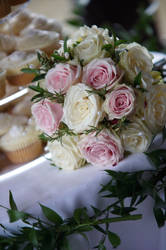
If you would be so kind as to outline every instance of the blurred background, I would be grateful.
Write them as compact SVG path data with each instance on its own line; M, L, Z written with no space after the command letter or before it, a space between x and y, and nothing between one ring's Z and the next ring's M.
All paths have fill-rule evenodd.
M64 25L65 29L69 34L73 29L78 27L84 24L89 25L95 24L99 26L108 27L112 26L115 31L120 38L126 40L139 42L146 46L149 49L153 51L158 50L166 52L166 0L129 0L125 1L121 0L120 1L106 0L49 0L31 0L28 8L34 12L38 13L43 14L49 17L54 17Z

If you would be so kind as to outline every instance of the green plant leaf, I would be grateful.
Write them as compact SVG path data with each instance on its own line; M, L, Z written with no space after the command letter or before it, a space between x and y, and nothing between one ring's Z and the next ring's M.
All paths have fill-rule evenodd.
M59 215L53 210L41 204L40 203L41 210L42 208L43 213L48 220L58 225L62 224L63 222L63 220L60 215Z
M29 215L28 214L21 211L8 209L7 211L10 221L10 222L14 222L20 220L18 219L25 220L29 218Z
M9 189L9 198L10 208L13 210L18 210L15 202L11 191Z
M113 247L115 248L120 245L121 241L118 235L110 231L108 231L108 238Z
M141 85L142 72L139 72L135 78L134 81L134 87L140 87Z
M153 211L154 211L154 215L156 219L156 221L159 227L160 227L164 226L165 222L165 217L163 212L161 208L154 208Z
M151 152L145 153L148 157L151 162L153 163L156 168L159 168L161 165L162 164L166 163L166 150L164 149L157 149L159 150L155 150Z
M40 74L40 70L39 69L29 68L24 68L20 70L24 73L35 74L37 75Z
M36 232L34 228L31 228L30 232L29 233L29 238L30 242L34 245L32 246L38 246L38 241Z
M32 82L34 82L44 79L46 75L45 73L38 75L33 78Z

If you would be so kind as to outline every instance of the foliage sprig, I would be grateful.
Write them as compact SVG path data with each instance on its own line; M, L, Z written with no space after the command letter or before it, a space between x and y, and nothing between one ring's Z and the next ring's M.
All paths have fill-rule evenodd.
M42 140L46 142L48 141L52 142L56 140L60 142L62 143L60 144L63 144L63 140L62 142L63 136L67 135L72 136L76 136L77 134L72 131L74 130L70 129L69 128L64 122L61 122L57 131L51 136L45 133L43 133L38 137Z
M34 85L29 86L29 88L38 93L38 94L33 96L31 100L31 101L38 102L45 99L48 99L52 101L56 101L58 103L62 103L63 105L64 101L64 94L60 92L61 93L57 92L52 93L46 90L41 87L40 88L40 84L39 82L36 86Z

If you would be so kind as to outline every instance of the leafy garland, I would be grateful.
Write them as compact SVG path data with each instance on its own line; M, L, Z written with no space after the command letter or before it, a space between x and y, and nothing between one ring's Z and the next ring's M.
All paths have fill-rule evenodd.
M160 149L149 153L145 153L150 161L155 166L154 170L139 171L131 173L127 172L117 172L109 170L105 170L110 178L107 184L103 185L100 191L104 198L109 199L109 205L101 210L91 205L92 213L91 217L88 214L89 209L85 207L74 210L73 214L70 218L64 219L54 211L47 207L40 204L43 213L47 220L44 221L18 209L11 192L9 192L9 197L10 209L0 205L2 208L6 209L11 223L20 220L25 223L25 226L20 228L18 232L14 232L0 224L4 231L4 235L0 235L0 250L18 249L30 250L37 249L44 250L46 249L51 250L55 249L60 250L71 250L68 237L74 234L81 234L88 242L88 237L85 232L96 230L102 233L101 239L99 240L98 245L93 247L99 250L106 250L105 243L107 237L113 247L117 247L121 242L118 235L111 231L111 223L130 220L137 220L142 218L142 214L132 214L132 212L136 212L138 204L142 203L149 195L154 201L154 205L153 209L156 220L159 227L164 226L166 219L166 149ZM23 72L37 74L33 81L38 81L44 78L48 70L54 66L58 62L65 62L72 57L72 52L67 49L67 40L64 41L64 51L68 54L67 59L56 52L49 58L44 53L38 53L38 58L41 65L40 69L33 69L29 67L21 70ZM51 93L41 87L38 82L37 86L31 86L29 87L38 93L33 97L33 101L39 101L46 98L61 103L65 102L63 93ZM48 141L58 140L62 142L62 138L65 134L74 135L73 131L69 129L65 123L61 122L59 130L51 137L46 134L41 134L40 138ZM113 32L114 44L104 47L118 62L118 53L115 53L115 47L125 41L119 40L119 42ZM107 121L103 121L98 128L94 127L90 127L85 133L96 132L96 136L104 128L110 126ZM166 62L162 60L154 65L154 70L160 71L163 77L166 75L163 66ZM124 118L115 124L111 124L117 131L128 123L128 119ZM140 87L141 72L135 79L134 83L136 87ZM95 93L102 98L106 92L106 87ZM166 128L163 131L163 139L166 139ZM164 198L159 194L164 193ZM128 202L126 206L126 198ZM112 198L114 201L112 204Z
M109 170L105 170L111 179L101 188L100 193L105 199L109 199L109 205L102 210L95 207L91 206L92 214L90 217L88 214L88 210L86 207L75 209L72 216L64 220L61 216L51 209L41 204L40 205L43 213L47 220L42 220L18 209L11 192L9 192L9 198L10 208L7 208L1 205L0 207L6 209L11 223L20 220L25 223L25 226L20 228L17 233L7 229L4 225L0 224L4 231L4 235L0 237L0 250L18 249L31 250L35 249L46 250L71 250L69 239L68 237L74 234L78 234L85 238L88 243L88 237L86 233L93 230L98 230L101 234L101 238L98 243L93 249L106 250L105 241L108 238L112 246L116 248L121 242L121 241L118 235L111 231L111 223L133 220L138 220L142 218L142 214L132 214L132 212L136 212L138 205L144 201L147 197L151 197L154 201L153 211L158 225L160 227L164 226L166 219L166 150L162 149L146 153L148 158L156 168L153 170L139 171L131 173L127 172L117 172ZM160 194L164 193L164 197ZM126 198L128 206L126 205Z

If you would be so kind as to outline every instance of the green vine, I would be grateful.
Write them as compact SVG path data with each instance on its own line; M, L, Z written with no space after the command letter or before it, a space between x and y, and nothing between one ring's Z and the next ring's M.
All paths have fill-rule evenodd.
M85 238L88 242L88 237L86 233L93 230L96 230L102 233L101 238L98 243L94 248L101 250L106 249L105 242L107 238L113 247L117 247L121 242L120 237L111 230L111 224L117 222L132 220L138 220L142 218L142 214L135 214L139 205L148 197L151 197L154 201L153 211L157 223L159 227L164 226L166 219L166 149L161 149L146 153L146 155L154 167L154 169L134 172L118 172L110 170L105 170L110 179L106 184L101 187L100 194L109 201L107 206L103 209L99 209L95 207L91 206L92 212L90 216L88 212L90 208L83 207L81 208L75 209L71 217L66 219L63 218L57 213L51 209L39 203L46 220L42 220L30 214L18 209L11 192L9 192L9 198L10 208L7 208L1 205L2 208L6 209L11 223L20 220L24 222L25 226L19 229L17 233L13 232L0 223L0 225L3 229L5 234L0 236L0 250L15 249L34 250L36 249L43 250L47 249L52 250L64 250L66 249L71 250L69 239L69 235L78 234Z

